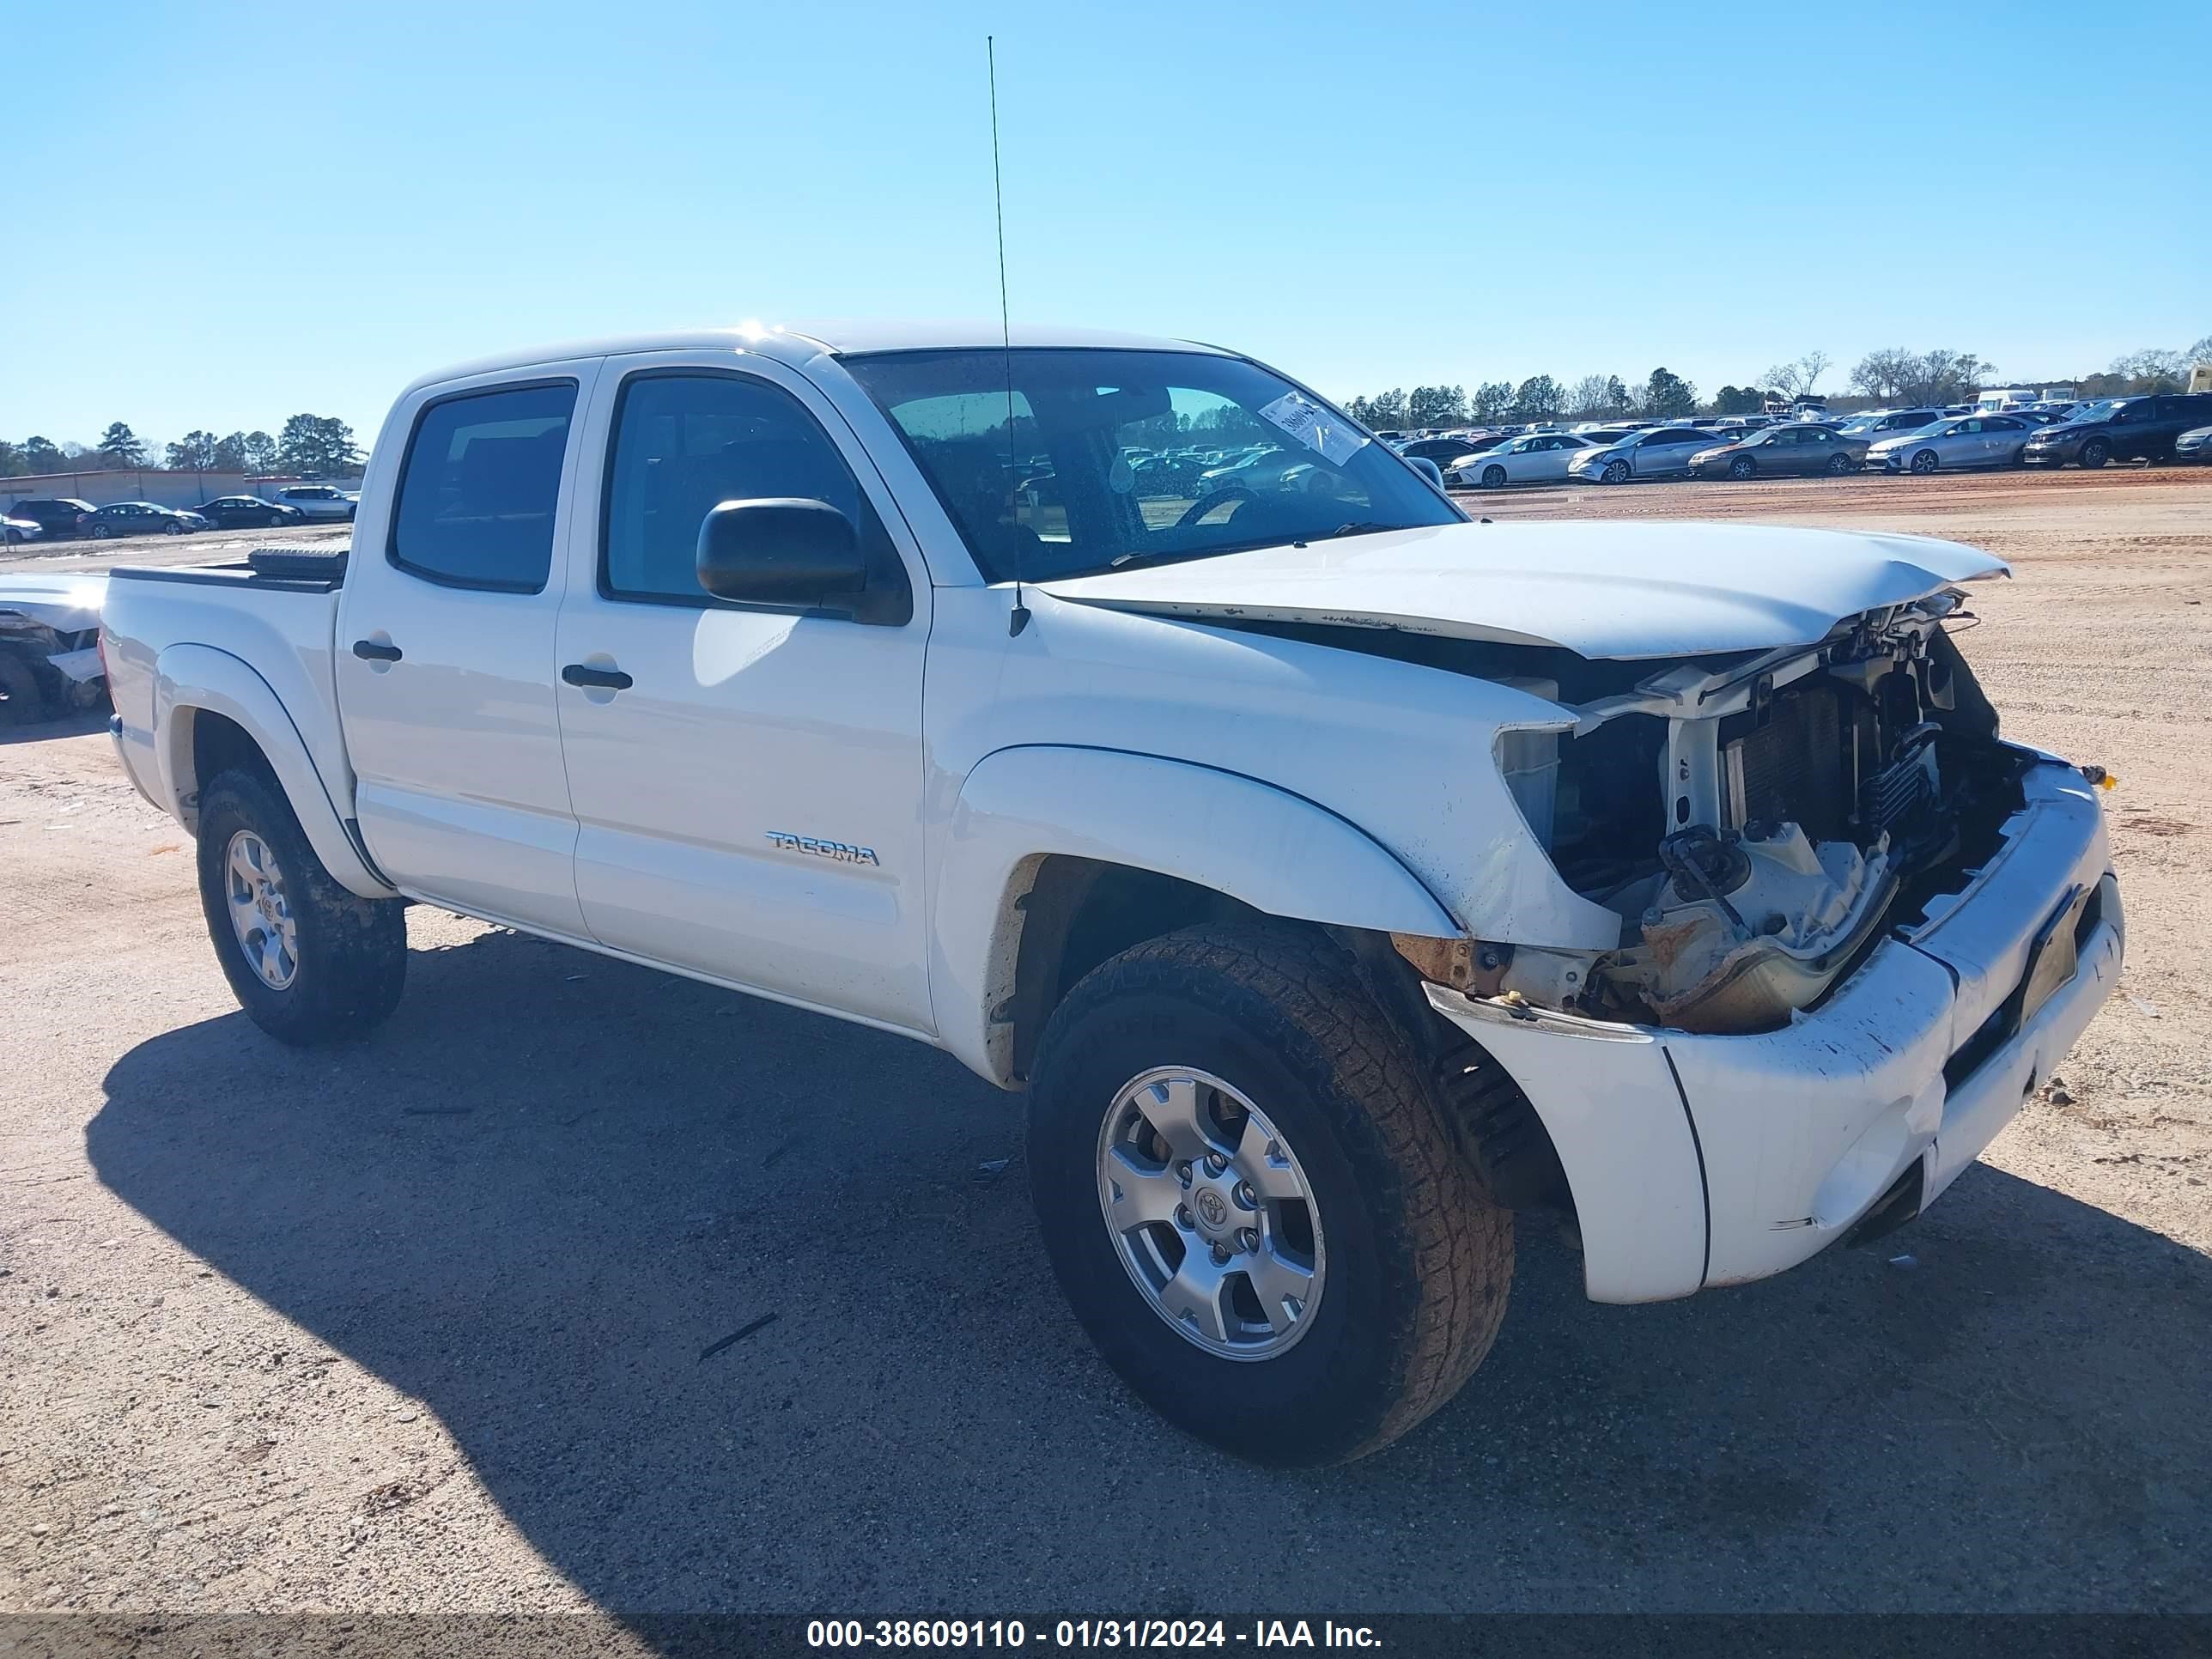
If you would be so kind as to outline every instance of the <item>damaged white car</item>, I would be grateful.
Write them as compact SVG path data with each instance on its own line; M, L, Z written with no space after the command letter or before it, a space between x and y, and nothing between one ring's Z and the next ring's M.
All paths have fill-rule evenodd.
M1247 1457L1309 1464L1373 1450L1447 1401L1486 1354L1505 1309L1517 1213L1554 1212L1579 1242L1590 1297L1639 1303L1760 1277L1916 1215L1972 1162L2074 1042L2120 974L2123 922L2094 775L2005 740L1952 635L1996 559L1939 540L1731 525L1473 522L1404 460L1294 381L1235 353L1170 341L921 325L697 331L513 355L428 376L402 394L368 465L352 556L264 550L242 566L116 572L106 605L120 755L139 787L194 832L212 944L247 1013L283 1041L311 1043L370 1029L401 1001L408 902L426 902L916 1038L1030 1099L1029 1171L1045 1252L1097 1351L1164 1415ZM1162 458L1200 446L1301 451L1280 477L1199 495Z
M97 645L106 577L103 574L0 573L0 724L20 725L98 707L105 693L105 672Z

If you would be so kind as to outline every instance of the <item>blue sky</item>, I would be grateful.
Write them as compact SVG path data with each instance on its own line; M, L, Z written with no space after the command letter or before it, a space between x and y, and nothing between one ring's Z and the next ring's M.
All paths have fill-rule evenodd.
M1238 345L1341 397L1401 384L1674 369L1708 391L1817 346L1834 358L1828 390L1872 347L1968 349L2016 375L2088 372L2139 346L2181 347L2212 331L2212 177L2204 122L2212 4L2001 3L1443 5L1349 3L994 5L653 3L259 6L110 3L96 32L77 8L19 7L5 31L13 76L3 110L14 235L0 259L0 436L88 440L118 417L153 438L276 424L298 410L341 415L368 438L394 391L421 370L514 343L755 317L993 314L997 307L982 37L998 35L1012 310L1017 319L1152 331Z

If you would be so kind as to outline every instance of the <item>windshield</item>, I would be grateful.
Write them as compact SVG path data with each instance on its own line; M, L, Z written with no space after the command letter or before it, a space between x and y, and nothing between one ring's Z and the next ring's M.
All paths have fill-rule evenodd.
M2100 399L2080 404L2064 416L2064 423L2076 423L2084 422L2105 420L2132 399Z
M880 353L843 358L842 364L890 417L988 580L1042 580L1097 573L1130 562L1187 559L1361 531L1446 525L1462 516L1395 453L1267 370L1238 358L1194 352L1026 348Z

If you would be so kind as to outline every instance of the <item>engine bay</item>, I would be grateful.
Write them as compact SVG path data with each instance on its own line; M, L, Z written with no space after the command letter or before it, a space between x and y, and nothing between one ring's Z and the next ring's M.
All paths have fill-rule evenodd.
M1486 947L1486 983L1468 988L1565 1011L1711 1034L1771 1030L1819 1001L1894 924L1913 921L1939 894L1960 891L2001 841L2002 821L2020 808L2021 752L1996 742L1996 720L1947 629L1971 623L1952 591L1855 619L1820 643L1731 662L1686 662L1646 673L1629 687L1568 705L1579 718L1572 733L1505 732L1498 754L1510 787L1569 886L1621 917L1619 947L1597 953Z

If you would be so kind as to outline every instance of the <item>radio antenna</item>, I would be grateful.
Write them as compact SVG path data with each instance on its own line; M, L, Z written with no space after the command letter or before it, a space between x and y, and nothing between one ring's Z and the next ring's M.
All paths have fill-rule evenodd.
M1006 260L998 111L996 100L994 37L987 33L987 67L989 89L999 279L1001 303L1002 349L1006 392L1006 422L1007 459L1005 501L1011 502L1016 484L1017 469L1014 445L1015 402ZM1031 618L1023 596L1022 537L1009 537L1014 570L1014 604L1009 617L1009 637L1019 635Z

